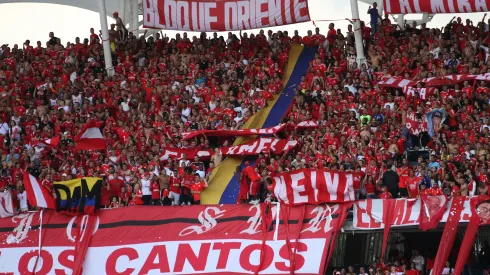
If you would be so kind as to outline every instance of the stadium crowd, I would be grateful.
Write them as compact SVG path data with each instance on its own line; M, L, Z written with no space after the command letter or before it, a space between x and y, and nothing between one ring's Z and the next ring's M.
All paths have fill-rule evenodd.
M221 36L203 34L189 38L186 33L170 38L159 33L146 39L126 32L118 19L109 32L115 75L107 76L100 37L91 28L89 37L65 43L50 32L48 42L37 41L35 46L27 39L23 45L2 45L0 51L0 147L2 151L0 189L12 189L20 199L19 209L27 209L21 171L26 170L52 190L52 182L87 176L103 177L104 181L101 203L102 207L118 207L136 204L199 204L201 191L206 188L209 175L224 158L218 154L209 159L172 158L162 161L160 157L164 148L211 149L229 145L235 140L203 137L182 141L182 132L205 129L239 129L271 99L282 91L283 76L291 43L298 43L319 49L298 86L293 105L284 117L283 122L315 121L321 126L314 129L290 130L278 133L278 137L298 141L300 145L283 155L259 154L256 166L239 172L245 191L254 180L259 182L259 188L239 198L240 202L248 202L248 194L255 200L274 200L270 188L270 177L278 173L307 167L324 168L354 172L356 195L361 198L415 197L421 194L471 195L488 192L489 136L490 125L489 90L485 81L468 80L438 87L423 99L419 93L405 94L402 88L382 87L378 82L391 76L413 80L455 74L482 74L488 72L487 53L490 31L484 20L475 25L470 21L452 20L442 29L414 25L396 26L387 15L377 24L377 13L371 13L371 28L362 22L361 27L367 63L357 64L352 24L345 33L331 24L325 33L318 28L303 37L283 31ZM103 151L74 151L73 139L89 119L98 119L108 148ZM424 133L413 135L405 125L409 112L422 119L427 112L438 108L445 109L448 117L432 137ZM59 135L62 139L58 147L34 146L39 142ZM415 152L428 152L429 157L421 153L416 162L409 162L404 153L409 149Z

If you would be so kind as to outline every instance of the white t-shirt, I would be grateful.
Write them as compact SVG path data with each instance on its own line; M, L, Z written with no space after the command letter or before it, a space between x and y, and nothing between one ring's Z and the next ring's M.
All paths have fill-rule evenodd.
M22 209L26 209L28 208L27 203L27 196L25 191L22 193L18 193L17 195L18 201L19 199L20 208Z
M142 195L151 195L150 184L150 180L141 179L141 185Z
M8 133L9 127L8 123L4 122L3 122L1 123L0 124L0 134L2 135L6 135Z
M415 264L415 268L420 271L423 269L423 264L424 266L425 261L424 257L420 255L416 256L412 258L412 262L416 263Z

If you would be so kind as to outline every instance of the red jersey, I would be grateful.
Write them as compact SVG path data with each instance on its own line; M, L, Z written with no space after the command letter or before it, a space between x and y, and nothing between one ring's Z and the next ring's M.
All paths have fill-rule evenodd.
M160 188L159 183L155 182L152 182L150 188L151 188L152 198L152 199L156 200L154 199L160 199Z
M205 187L205 183L201 181L202 182L194 182L191 186L190 188L192 193L193 199L195 201L200 201L200 193Z
M136 197L135 195L134 201L136 205L143 205L144 203L142 199L142 192L141 190L137 190L136 193Z
M412 177L414 178L407 177L405 181L406 183L406 187L408 190L409 195L411 198L415 198L418 197L419 193L419 189L418 184L420 183L421 179L420 177Z
M180 194L180 186L181 188L180 180L178 178L172 177L171 176L170 183L170 191L175 193Z
M378 196L382 199L388 199L392 198L392 197L391 193L387 192L384 192L382 193Z

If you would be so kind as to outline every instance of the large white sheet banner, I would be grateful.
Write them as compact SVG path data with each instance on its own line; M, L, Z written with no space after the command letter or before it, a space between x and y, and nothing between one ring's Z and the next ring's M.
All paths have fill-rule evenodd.
M180 1L172 0L143 0L144 27L161 29L191 31L208 32L253 29L284 25L310 21L308 6L307 0L248 0L244 1L232 0L184 0Z

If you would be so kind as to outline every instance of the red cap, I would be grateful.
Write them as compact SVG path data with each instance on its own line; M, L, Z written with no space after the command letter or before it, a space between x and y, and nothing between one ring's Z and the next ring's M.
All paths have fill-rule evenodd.
M113 15L118 16L118 12L116 10L113 14Z
M249 161L246 161L245 164L245 166L249 166Z

